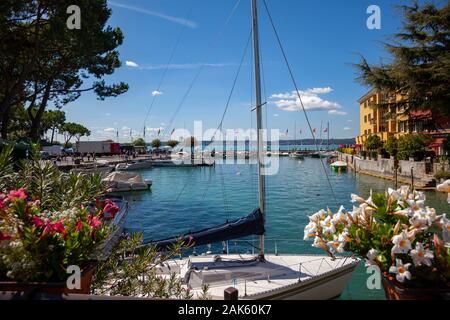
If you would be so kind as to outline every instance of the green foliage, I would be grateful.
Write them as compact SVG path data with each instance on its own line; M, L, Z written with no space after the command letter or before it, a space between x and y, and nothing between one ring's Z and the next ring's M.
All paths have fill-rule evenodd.
M180 255L186 247L180 242L176 244L167 252L158 252L154 246L148 246L142 247L142 234L134 234L129 238L120 240L110 256L106 261L100 263L95 271L93 280L92 293L97 294L104 294L124 296L136 296L156 298L168 298L189 299L193 297L189 290L185 289L175 273L169 277L163 278L159 276L157 268L172 259ZM203 295L198 298L207 298Z
M134 146L146 146L146 143L144 139L143 138L140 138L136 139L133 143Z
M179 143L178 141L174 140L169 140L167 143L167 145L173 148L177 146Z
M380 137L376 135L370 135L364 143L364 147L368 150L373 151L371 150L376 150L382 147L383 144Z
M406 5L400 7L403 15L403 30L395 35L394 40L384 46L392 57L391 62L387 64L371 65L363 57L361 62L355 65L360 74L358 80L365 85L393 93L400 93L403 97L401 101L381 103L393 107L403 107L407 109L417 109L432 110L434 115L449 114L448 100L450 95L450 53L448 49L450 33L450 2L446 1L439 7L431 3L420 5L418 1L414 1L410 6Z
M151 143L152 147L155 148L159 148L161 145L161 141L158 139L154 139Z
M91 133L89 129L80 124L69 122L64 124L60 127L60 131L64 136L65 142L64 146L67 147L70 140L74 137L79 141L83 136L89 136Z
M366 158L368 153L366 152L368 151L362 150L360 152L360 156L364 158Z
M442 171L437 172L434 176L438 181L442 180L446 180L450 179L450 172Z
M370 155L371 159L377 160L376 159L378 158L378 152L376 151L370 151Z
M397 152L399 160L409 160L409 158L414 158L420 161L424 156L426 150L425 145L425 138L422 136L413 134L404 135L399 137L398 142L398 150Z
M32 160L22 160L17 165L17 170L13 165L13 161L11 155L11 147L3 149L0 155L0 192L4 192L24 188L31 197L40 200L42 208L46 210L64 210L90 203L103 194L105 190L100 175L65 174L61 171L49 161L40 161L36 147L35 149Z
M79 98L82 92L93 91L102 100L108 97L114 97L127 91L129 86L125 83L107 84L103 79L114 72L121 64L117 49L123 42L122 30L106 25L112 13L106 0L79 1L75 3L80 7L82 14L82 30L71 30L65 25L68 17L67 8L74 3L69 0L52 1L54 0L30 1L3 0L0 9L0 59L1 63L0 74L0 114L2 126L1 131L3 138L6 138L11 122L15 122L14 110L17 106L27 111L23 115L27 117L30 125L29 132L33 140L37 140L46 108L50 104L61 107ZM87 82L91 86L84 86Z
M450 137L449 135L443 143L442 147L445 155L450 155Z
M394 156L394 158L397 154L398 148L398 141L396 137L394 136L392 136L387 139L385 146L386 151L388 152L390 156Z

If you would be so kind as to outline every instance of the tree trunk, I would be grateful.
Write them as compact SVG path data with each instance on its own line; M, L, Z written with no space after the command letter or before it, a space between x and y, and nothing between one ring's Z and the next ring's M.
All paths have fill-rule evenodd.
M10 106L8 106L8 107L3 114L1 121L1 128L0 132L1 136L2 139L7 140L8 136L8 127L10 120Z
M41 103L37 112L35 116L32 120L30 136L33 141L38 141L40 137L40 128L42 120L43 115L49 99L52 86L54 80L50 80L47 84L45 90Z
M51 142L53 145L54 137L55 129L57 128L53 127L52 129Z

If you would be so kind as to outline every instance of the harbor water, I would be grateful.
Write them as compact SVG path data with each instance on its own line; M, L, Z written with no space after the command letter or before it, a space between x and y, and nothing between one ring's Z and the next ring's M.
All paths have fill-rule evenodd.
M247 215L258 206L257 166L249 164L236 164L231 162L210 167L198 168L155 168L140 172L143 178L153 180L152 191L126 193L125 197L130 203L130 210L125 226L127 232L142 232L146 241L155 240L178 235L223 223L227 220L233 220ZM383 192L389 187L393 187L393 182L351 172L345 173L335 173L330 170L326 160L307 158L302 161L286 157L279 157L279 173L267 177L266 246L266 253L306 253L323 254L322 250L311 247L312 241L303 241L303 230L308 221L307 216L328 207L335 212L340 204L351 210L350 194L355 193L367 198L371 189L374 193ZM383 289L368 290L366 283L369 276L362 262L340 299L384 299ZM427 205L435 207L438 213L450 212L450 206L446 200L446 195L427 191ZM229 241L229 252L252 252L252 244L257 245L256 237L237 241ZM216 244L210 248L197 248L197 254L209 250L219 254L222 250L222 244ZM321 160L327 171L332 188L331 188L323 169Z

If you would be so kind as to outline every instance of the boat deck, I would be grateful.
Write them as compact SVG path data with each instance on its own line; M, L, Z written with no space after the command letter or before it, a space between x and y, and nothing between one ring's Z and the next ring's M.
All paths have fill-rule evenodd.
M239 291L239 299L328 299L340 295L355 268L359 261L351 257L341 257L334 260L329 257L321 255L267 255L265 262L258 261L253 255L217 255L215 256L197 256L170 262L159 270L162 275L177 274L192 291L195 295L200 295L203 283L209 285L208 293L212 299L223 299L225 289L232 286Z

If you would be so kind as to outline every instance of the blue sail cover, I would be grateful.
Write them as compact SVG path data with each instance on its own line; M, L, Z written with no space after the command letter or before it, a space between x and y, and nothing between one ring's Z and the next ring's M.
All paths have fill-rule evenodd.
M179 237L168 238L166 239L150 242L149 245L154 245L159 249L163 251L178 241L183 240L184 244L194 247L224 241L236 239L252 235L263 235L265 231L263 217L259 208L258 208L249 215L234 221L224 223L224 224L183 235Z

